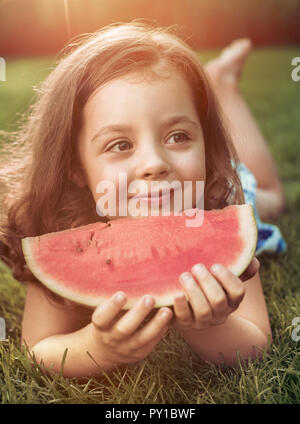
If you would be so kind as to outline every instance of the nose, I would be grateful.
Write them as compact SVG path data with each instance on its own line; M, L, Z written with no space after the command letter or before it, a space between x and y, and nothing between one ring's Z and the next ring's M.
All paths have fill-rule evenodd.
M166 156L167 152L163 151L161 146L154 142L148 142L144 148L139 149L139 152L137 156L136 177L140 179L155 179L160 180L168 175L170 171L171 167L168 161Z

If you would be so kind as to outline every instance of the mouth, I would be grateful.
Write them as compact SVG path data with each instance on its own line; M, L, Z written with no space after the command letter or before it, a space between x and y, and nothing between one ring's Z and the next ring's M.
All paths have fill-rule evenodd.
M167 202L169 199L170 203L170 205L174 197L174 192L175 191L173 188L169 190L159 190L159 192L151 192L147 194L147 193L135 196L134 198L138 200L139 200L141 205L157 205L161 206Z
M167 197L169 193L171 197L175 191L172 187L169 191L169 189L161 189L157 192L152 192L141 194L134 196L134 199L145 200L157 200L160 198Z

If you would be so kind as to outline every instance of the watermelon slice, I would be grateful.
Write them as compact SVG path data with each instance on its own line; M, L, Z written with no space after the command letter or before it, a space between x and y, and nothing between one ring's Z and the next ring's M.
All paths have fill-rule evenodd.
M22 239L22 247L25 259L33 274L48 288L59 295L75 302L91 307L96 307L117 291L121 290L127 293L128 301L123 309L131 308L143 294L152 294L156 300L156 307L173 304L174 294L182 288L178 280L181 272L190 271L193 264L202 263L208 267L216 263L220 263L227 267L235 274L239 276L247 267L254 255L257 241L257 229L252 205L233 205L220 210L204 211L204 220L202 226L186 226L186 211L180 216L149 216L137 219L118 218L107 223L99 222L67 230Z

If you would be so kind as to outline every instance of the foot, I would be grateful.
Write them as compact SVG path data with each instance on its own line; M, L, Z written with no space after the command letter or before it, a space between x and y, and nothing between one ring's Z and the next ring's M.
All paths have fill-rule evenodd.
M212 82L218 87L225 85L225 86L238 87L238 83L242 73L245 62L252 48L251 40L247 38L241 38L233 42L227 47L223 49L219 57L208 62L204 67L205 70Z

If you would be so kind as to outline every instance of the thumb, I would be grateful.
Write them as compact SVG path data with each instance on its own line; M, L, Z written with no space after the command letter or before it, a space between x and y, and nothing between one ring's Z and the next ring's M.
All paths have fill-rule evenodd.
M260 263L258 259L255 257L254 256L252 260L246 269L240 276L239 278L243 281L246 281L254 277L254 275L258 272L260 267Z

